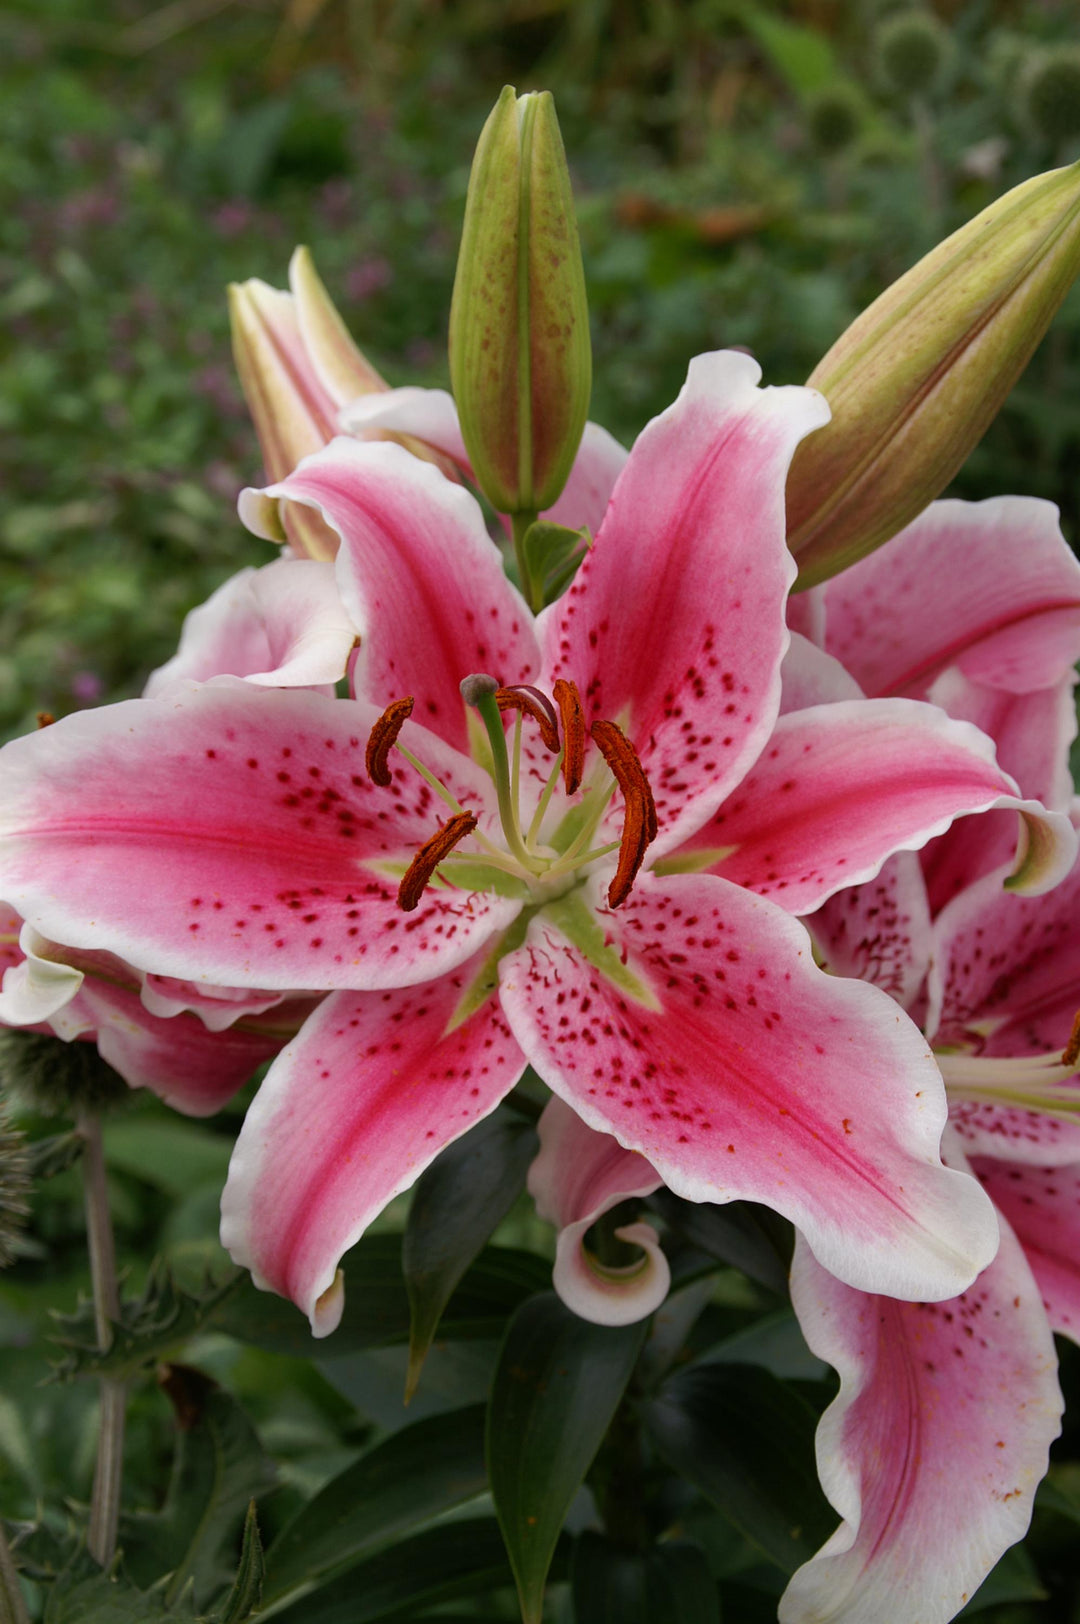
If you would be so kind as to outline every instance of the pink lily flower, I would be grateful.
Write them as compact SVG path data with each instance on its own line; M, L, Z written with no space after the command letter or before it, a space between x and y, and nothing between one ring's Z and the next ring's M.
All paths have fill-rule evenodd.
M905 853L887 863L876 881L830 899L810 923L830 969L865 975L921 1016L945 1080L951 1117L944 1149L949 1166L970 1167L996 1204L1002 1236L1001 1251L971 1289L948 1303L902 1303L852 1290L829 1276L800 1241L791 1271L793 1300L810 1347L839 1371L842 1389L818 1429L818 1454L823 1487L844 1520L834 1536L792 1579L779 1613L784 1624L860 1620L870 1616L942 1624L958 1611L1007 1547L1024 1536L1062 1411L1052 1331L1080 1340L1080 1094L1076 1038L1080 951L1075 922L1080 896L1080 864L1051 892L1037 898L1011 896L1001 888L1001 872L983 877L952 900L934 921L917 859Z
M11 910L0 905L0 967L4 972L0 1001L0 1025L48 1033L68 1041L94 1041L102 1057L133 1088L146 1088L186 1116L214 1114L247 1082L256 1068L280 1052L307 1016L316 1000L273 992L260 995L228 989L173 984L162 978L141 974L108 953L78 952L44 940Z
M755 363L731 354L698 358L678 401L643 432L618 482L595 544L565 597L532 622L468 493L395 445L336 440L265 494L313 506L341 537L336 574L346 612L362 636L352 700L217 682L75 717L6 747L0 820L0 891L42 932L182 980L331 992L270 1070L236 1146L223 1206L223 1239L260 1283L294 1299L325 1335L341 1314L339 1258L387 1202L512 1089L527 1061L585 1122L645 1157L668 1186L692 1200L756 1199L792 1217L829 1271L861 1288L927 1299L956 1295L994 1254L997 1225L975 1181L941 1166L937 1148L946 1113L940 1077L919 1031L874 987L821 974L790 907L810 908L963 813L1010 806L1032 831L1016 882L1050 885L1076 850L1071 826L1016 796L983 734L903 698L814 707L778 720L785 598L795 569L784 545L784 477L795 443L826 416L813 391L758 389ZM509 749L495 705L518 714Z
M1064 539L1053 503L1011 495L978 502L937 501L888 543L820 587L794 598L800 619L790 622L838 658L868 695L902 694L931 700L959 719L971 721L994 738L1000 763L1028 795L1059 811L1067 810L1072 791L1067 752L1076 732L1075 667L1080 655L1080 565ZM941 837L923 856L934 912L981 874L989 873L1008 858L1013 831L1008 819L992 816Z

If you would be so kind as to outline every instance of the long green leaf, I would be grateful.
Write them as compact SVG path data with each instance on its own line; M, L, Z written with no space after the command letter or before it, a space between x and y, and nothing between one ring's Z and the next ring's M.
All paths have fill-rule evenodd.
M455 1288L522 1189L529 1164L539 1148L534 1128L509 1111L498 1111L477 1125L467 1136L448 1147L417 1183L402 1243L402 1263L411 1313L410 1356L407 1393L412 1394L441 1317Z
M588 1531L575 1542L571 1578L575 1624L720 1624L718 1591L701 1548L688 1541L668 1541L647 1552L629 1551L603 1536Z
M646 1419L659 1450L668 1462L719 1506L731 1522L788 1574L815 1552L838 1521L819 1488L814 1459L815 1413L798 1394L761 1367L711 1363L682 1370L667 1381L646 1410Z
M551 1292L522 1303L508 1327L497 1366L488 1412L487 1449L491 1490L517 1582L525 1624L538 1624L549 1565L569 1506L602 1441L629 1380L645 1336L647 1321L620 1328L599 1327L577 1317Z
M244 1624L259 1610L265 1578L265 1560L257 1520L255 1503L253 1499L249 1504L244 1528L240 1562L231 1588L215 1617L222 1624Z
M497 1523L490 1517L445 1522L393 1545L275 1615L279 1624L368 1624L404 1612L418 1611L457 1597L475 1595L513 1582Z
M263 1595L264 1611L295 1593L308 1590L371 1554L376 1548L482 1493L487 1484L484 1456L484 1408L480 1405L426 1419L395 1433L326 1485L283 1530L267 1553L267 1575Z

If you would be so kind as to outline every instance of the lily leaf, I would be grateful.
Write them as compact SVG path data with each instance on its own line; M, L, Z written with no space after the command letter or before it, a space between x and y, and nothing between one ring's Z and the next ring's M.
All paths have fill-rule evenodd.
M410 1357L406 1396L412 1395L441 1316L454 1290L523 1187L528 1167L540 1147L534 1128L512 1112L499 1110L478 1124L468 1135L448 1147L418 1181L402 1242L402 1263L410 1308Z
M665 1382L646 1410L646 1421L661 1456L720 1508L731 1522L787 1574L809 1558L832 1532L837 1520L818 1484L814 1454L815 1412L797 1393L761 1367L730 1364L702 1364L680 1371Z
M522 1304L507 1329L493 1383L487 1423L487 1453L491 1491L517 1583L525 1624L539 1624L548 1569L570 1504L596 1454L632 1374L648 1326L645 1321L626 1327L600 1327L577 1317L552 1293L543 1293Z
M251 1500L245 1520L240 1562L233 1584L219 1612L214 1615L215 1624L244 1624L259 1610L265 1577L265 1562L254 1500Z
M675 1229L695 1246L742 1272L782 1297L788 1296L788 1276L793 1242L791 1225L769 1209L756 1203L739 1201L724 1205L687 1202L662 1189L650 1198L649 1204Z
M537 520L527 529L523 544L524 559L531 585L538 589L533 600L552 603L567 587L587 553L590 543L589 534L546 520Z
M575 1618L590 1624L681 1624L720 1624L718 1590L702 1549L692 1542L681 1540L666 1542L645 1553L628 1550L594 1532L586 1532L575 1542L571 1578Z
M280 1533L267 1554L267 1578L263 1598L263 1609L309 1591L371 1554L375 1549L484 1492L487 1482L484 1458L484 1408L480 1405L423 1420L390 1436L329 1482Z

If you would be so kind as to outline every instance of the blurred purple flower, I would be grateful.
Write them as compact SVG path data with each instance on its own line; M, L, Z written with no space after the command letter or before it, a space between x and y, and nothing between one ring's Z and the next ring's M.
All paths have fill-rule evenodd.
M363 301L391 284L393 280L393 270L390 262L380 256L373 256L357 263L346 275L345 284L348 297L357 302Z

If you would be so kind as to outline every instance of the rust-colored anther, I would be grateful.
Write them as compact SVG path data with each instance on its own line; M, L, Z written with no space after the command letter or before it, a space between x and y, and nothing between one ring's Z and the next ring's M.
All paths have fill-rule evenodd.
M562 770L565 787L568 793L575 793L580 786L584 770L586 736L584 712L579 691L575 683L559 678L553 685L553 696L559 708L563 735L564 757Z
M528 716L537 723L544 745L553 755L560 749L556 713L549 699L538 689L529 685L513 685L499 688L494 695L499 711L516 710Z
M423 892L438 866L458 843L474 830L478 821L477 816L470 812L461 812L452 816L416 853L400 883L397 898L398 906L404 911L412 911L417 907Z
M54 724L56 719L54 714L48 711L43 710L36 713L36 722L39 730Z
M608 888L608 903L613 908L619 906L629 894L649 844L657 833L657 818L651 788L634 746L614 722L598 719L592 724L591 734L612 772L624 800L625 815L616 872Z
M1063 1052L1061 1064L1065 1066L1075 1066L1080 1058L1080 1010L1074 1018L1071 1034Z
M388 758L404 723L412 713L414 702L413 697L405 697L391 703L372 727L367 744L365 762L368 775L378 787L390 787L392 779Z

